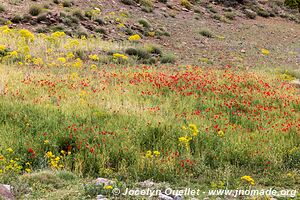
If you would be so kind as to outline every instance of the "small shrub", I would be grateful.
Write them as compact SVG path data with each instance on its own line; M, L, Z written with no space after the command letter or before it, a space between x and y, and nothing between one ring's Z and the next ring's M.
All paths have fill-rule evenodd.
M19 15L15 15L11 20L11 22L16 23L20 23L22 21L22 17Z
M0 13L1 13L5 11L5 7L1 4L0 5Z
M33 16L37 16L41 13L42 9L38 6L32 6L31 8L30 6L29 13L29 14Z
M37 18L37 22L47 21L47 15L45 14L41 14L43 15L39 15Z
M143 25L144 28L150 28L151 26L149 22L147 21L149 20L144 19L140 19L138 22L142 25Z
M142 61L143 64L147 64L151 65L156 63L156 59L154 58L148 58L150 59L146 59Z
M97 22L100 26L101 24L101 26L106 24L105 20L101 18L97 18L96 20L95 18L95 22Z
M162 52L161 48L155 45L151 45L147 47L148 52L152 54L162 56Z
M208 11L210 11L212 13L218 13L218 12L213 6L209 4L207 7Z
M185 7L185 8L190 10L192 7L192 5L189 0L181 0L181 2L180 2L183 7Z
M146 50L142 48L129 48L125 50L125 53L131 56L135 56L139 59L137 60L143 60L151 58L151 57L150 53Z
M82 14L81 10L75 10L75 12L74 10L72 14L75 18L76 17L81 20L85 19L84 18L83 13Z
M247 17L247 18L251 19L255 19L257 15L258 14L253 11L248 9L247 8L244 12Z
M152 0L140 0L139 3L143 6L151 8L155 7L154 6Z
M127 48L125 51L126 54L131 55L137 55L137 50L134 48Z
M270 17L270 13L268 11L261 9L260 8L257 12L257 13L259 16L267 18Z
M154 7L153 2L152 0L136 0L136 3L137 1L140 5L141 4L142 11L146 12L148 13L153 12Z
M203 36L208 38L212 38L213 36L212 32L206 29L205 30L201 30L199 33Z
M176 60L175 56L172 54L166 54L162 56L160 60L161 63L164 64L171 63L169 64L174 64Z
M236 16L234 12L227 12L223 15L228 19L231 20L234 20Z
M153 8L152 7L142 6L141 10L144 12L149 13L153 12Z
M134 5L135 3L135 1L133 0L121 0L122 3L126 5Z
M284 3L285 6L292 9L297 9L298 7L300 13L300 0L285 0Z
M62 3L63 7L72 7L73 3L70 1L63 1Z
M4 25L6 22L6 20L4 18L0 17L0 25Z
M162 3L167 3L169 1L167 0L157 0Z
M102 28L98 28L94 31L101 34L106 35L107 33L106 29Z

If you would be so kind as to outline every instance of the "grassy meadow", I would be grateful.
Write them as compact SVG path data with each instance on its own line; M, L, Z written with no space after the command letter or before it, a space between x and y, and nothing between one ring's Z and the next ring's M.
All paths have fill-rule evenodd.
M274 187L299 189L300 181L299 171L300 165L300 101L299 90L288 82L295 77L288 71L279 71L267 69L248 69L232 66L214 67L184 66L172 64L144 65L135 65L140 54L127 52L126 48L144 48L146 52L156 59L163 56L157 47L141 44L136 36L123 43L114 43L94 38L73 39L60 32L56 32L50 35L32 33L24 29L12 29L2 26L0 33L0 181L13 184L16 177L39 193L19 189L20 198L27 193L40 198L47 193L63 187L55 184L61 179L54 179L50 187L34 185L36 174L40 171L47 170L67 179L74 176L82 180L104 177L127 183L132 183L152 179L157 182L167 182L174 185L183 186L195 184L210 188L235 188L244 186L243 176L251 176L255 183L249 182L254 187ZM260 56L268 56L269 52L265 48ZM76 187L80 188L77 182Z

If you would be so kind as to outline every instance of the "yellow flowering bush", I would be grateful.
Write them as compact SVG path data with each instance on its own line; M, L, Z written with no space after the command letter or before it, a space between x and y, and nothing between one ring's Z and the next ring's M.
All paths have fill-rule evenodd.
M128 39L130 41L136 41L134 42L139 41L141 40L141 39L140 35L136 34L135 35L129 36Z
M19 29L19 33L21 37L22 37L27 41L32 41L30 42L34 41L35 37L34 34L29 31L30 30L25 29L21 29L20 31Z
M60 169L64 168L64 165L62 163L62 156L56 156L50 151L48 151L45 156L48 160L49 167L52 169Z
M113 58L117 59L121 59L126 60L129 58L123 54L118 53L114 53L116 54L113 54Z
M261 49L261 53L264 55L269 55L270 53L270 51L266 49Z
M4 45L0 45L0 52L2 52L6 50L6 46Z
M254 185L255 183L254 179L250 176L245 176L241 177L241 180L251 185Z
M179 137L178 140L179 141L181 145L184 145L188 150L189 146L189 142L193 139L191 137L185 136L183 137Z
M150 150L146 152L145 157L147 158L151 158L160 156L160 152L156 150L152 152L151 150Z
M93 55L89 55L89 58L94 61L99 61L99 59L98 55L94 54Z

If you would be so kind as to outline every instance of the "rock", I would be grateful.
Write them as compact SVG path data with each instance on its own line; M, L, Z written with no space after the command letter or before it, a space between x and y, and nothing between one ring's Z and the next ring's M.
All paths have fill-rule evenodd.
M243 49L242 48L241 53L245 53L247 52Z
M190 10L186 8L182 8L181 10L187 12L191 11Z
M115 181L110 180L105 178L97 178L96 181L96 185L104 184L105 185L111 185L115 184Z
M290 82L290 83L295 86L299 88L300 88L300 79L297 79Z
M97 195L97 200L109 200L103 195Z
M149 180L145 180L147 181L141 182L140 181L139 186L145 188L150 188L156 185L157 184Z
M164 200L175 200L173 198L164 194L160 193L159 195L159 199Z
M2 199L9 200L13 200L15 199L11 191L11 186L9 185L0 184L0 198Z
M174 200L183 200L183 197L181 196L176 196L175 195Z

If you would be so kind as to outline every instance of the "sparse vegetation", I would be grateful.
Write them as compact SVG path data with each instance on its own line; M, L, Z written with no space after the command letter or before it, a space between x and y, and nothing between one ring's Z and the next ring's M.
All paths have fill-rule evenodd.
M199 32L202 36L209 38L212 38L213 37L213 33L207 29L204 29Z
M5 7L0 3L0 13L4 12L5 11Z
M175 56L173 54L169 53L167 54L165 54L161 57L160 62L163 64L169 64L167 63L171 64L174 64L176 60Z
M41 7L37 6L31 6L29 10L29 14L33 16L38 16L41 12L42 11Z
M181 0L180 2L183 7L185 7L185 8L190 10L192 8L192 4L188 1L190 0Z

